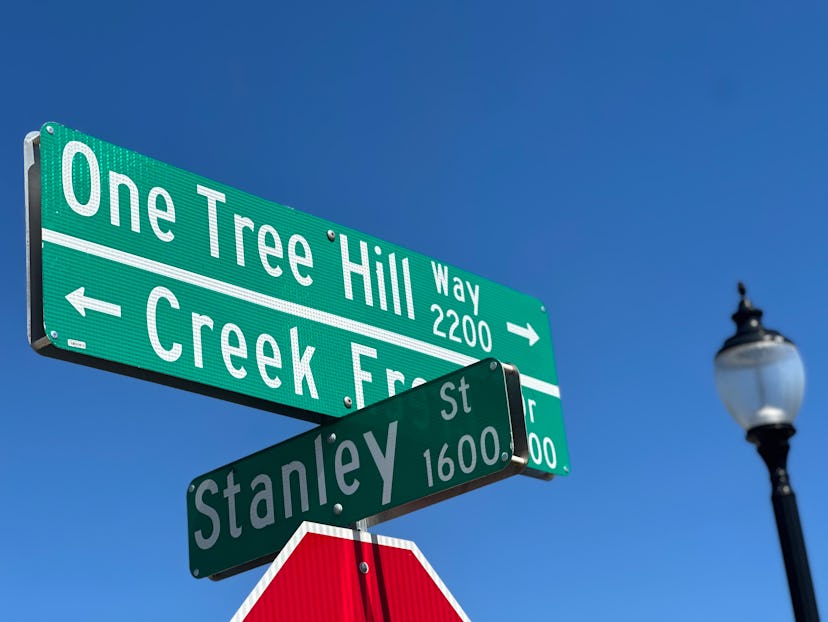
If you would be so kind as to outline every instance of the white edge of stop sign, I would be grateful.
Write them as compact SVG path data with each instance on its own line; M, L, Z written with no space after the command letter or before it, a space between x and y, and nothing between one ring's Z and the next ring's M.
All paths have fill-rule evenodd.
M279 554L274 560L229 622L242 622L255 604L307 533L311 533L335 537L355 541L374 543L383 546L409 550L417 559L446 599L457 613L460 618L466 622L472 622L466 614L414 542L360 531L305 521L300 526Z

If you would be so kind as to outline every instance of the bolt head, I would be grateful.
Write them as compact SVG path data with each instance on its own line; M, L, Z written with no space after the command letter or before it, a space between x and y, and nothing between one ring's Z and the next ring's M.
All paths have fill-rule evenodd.
M50 125L46 127L46 129L47 133L52 134L54 134L54 130L53 126Z
M345 396L347 397L344 397L343 401L346 408L351 408L352 406L352 400L349 396Z
M198 577L200 574L200 570L198 569L194 569L193 568L192 573L194 577Z
M333 506L333 512L336 516L341 514L343 510L343 506L338 503Z
M501 461L504 462L508 461L509 459L509 454L506 452L502 452L501 457Z
M191 493L195 491L195 487L194 484L190 484L188 488L188 491Z
M53 329L50 333L50 337L53 339L57 339L58 337L58 332L54 330Z
M495 371L497 369L498 365L496 361L492 361L491 363L490 361L489 367L491 371Z
M327 438L327 439L328 444L332 444L336 441L336 437L337 438L335 433L331 433Z
M334 241L336 236L335 232L332 230L328 230L327 233L327 237L330 241Z
M369 566L366 561L365 563L364 561L359 563L359 571L363 574L367 574L369 571Z

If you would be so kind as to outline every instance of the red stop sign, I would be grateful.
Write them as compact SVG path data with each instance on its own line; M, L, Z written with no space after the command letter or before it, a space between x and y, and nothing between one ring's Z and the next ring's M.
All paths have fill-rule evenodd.
M305 522L299 528L236 613L230 622L272 622L279 621L304 622L380 622L465 621L469 619L413 542L309 522Z

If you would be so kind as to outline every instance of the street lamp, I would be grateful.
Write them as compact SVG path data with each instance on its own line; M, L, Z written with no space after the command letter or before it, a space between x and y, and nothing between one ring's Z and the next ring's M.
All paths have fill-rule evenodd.
M755 444L769 471L772 487L772 501L796 622L817 622L819 617L795 495L791 487L787 470L789 439L796 433L792 423L798 412L804 391L804 367L794 343L776 331L765 328L761 323L762 311L751 304L743 284L739 283L738 288L741 298L738 309L732 316L737 332L725 341L714 360L715 380L719 395L730 413L746 432L747 440Z

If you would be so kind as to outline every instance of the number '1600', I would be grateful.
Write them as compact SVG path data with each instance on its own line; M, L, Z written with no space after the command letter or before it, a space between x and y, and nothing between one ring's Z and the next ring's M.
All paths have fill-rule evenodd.
M423 454L425 461L427 481L429 488L434 486L434 474L435 470L440 481L448 483L457 475L457 468L465 475L471 474L477 466L478 456L486 466L492 466L501 459L499 440L497 432L493 426L487 426L482 430L479 441L469 434L461 435L456 447L452 447L450 452L448 443L443 444L434 462L433 460L431 450L427 449Z

